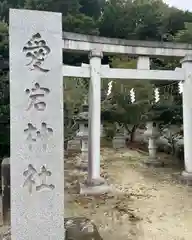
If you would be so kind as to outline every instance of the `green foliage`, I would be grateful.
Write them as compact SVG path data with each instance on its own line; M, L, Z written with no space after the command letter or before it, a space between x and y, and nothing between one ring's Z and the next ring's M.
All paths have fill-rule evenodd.
M192 42L192 23L188 23L190 22L186 23L185 24L185 29L178 31L175 37L175 41L179 42L183 42L190 43Z
M53 0L26 0L24 7L27 9L42 10L51 11L52 1Z
M99 34L99 30L97 26L97 24L94 20L94 19L90 17L83 14L79 14L74 16L70 14L67 15L67 16L63 18L63 27L65 31L72 31L78 33L94 35L98 35Z
M25 0L24 3L24 8L29 9L37 10L52 11L57 12L61 12L63 16L64 17L69 14L78 14L79 12L80 5L78 0L64 0L66 1L60 0Z
M3 58L7 59L8 57L9 52L8 43L8 25L6 23L2 22L0 22L0 54Z
M9 6L8 2L5 0L3 1L1 1L0 4L0 21L4 21L8 20L8 16Z
M182 104L181 97L178 93L178 84L173 82L172 84L162 81L158 82L152 81L124 81L118 80L113 83L112 93L109 98L104 101L102 105L102 118L107 121L114 124L116 122L123 124L128 131L131 135L132 141L133 139L134 132L138 126L142 126L147 121L151 120L160 122L165 125L170 124L181 124L182 120ZM129 58L125 56L120 56L122 57L111 58L111 66L118 68L136 68L136 60ZM174 69L174 64L177 65L177 59L170 64L163 62L165 61L155 62L156 66L153 65L154 68L159 69ZM156 105L154 102L154 87L159 87L161 96L160 101ZM130 91L133 87L136 92L136 101L132 104L130 100ZM130 124L134 128L129 129Z
M144 123L149 118L148 113L151 111L152 107L151 101L153 93L153 85L148 81L142 82L144 81L134 81L118 80L113 82L112 92L109 98L105 100L102 104L102 118L106 121L114 124L115 123L123 124L130 134L134 134L134 132L138 126ZM116 68L136 68L136 59L131 59L125 56L121 56L120 58L116 57L117 58L111 58L111 65ZM133 87L136 91L136 103L131 103L130 96L129 92ZM133 126L132 130L129 129L129 125Z
M94 17L92 18L97 19L100 17L102 9L105 3L105 1L103 0L80 0L79 2L81 6L80 8L80 12L90 17Z
M84 99L87 94L87 92L84 86L82 79L76 78L66 78L65 76L64 85L64 98L65 102L67 105L67 109L72 111L75 109L80 107L83 102Z
M110 140L111 141L115 135L115 129L114 124L110 123L106 124L102 127L104 127L105 137L106 140Z
M74 133L77 129L77 125L74 120L74 116L81 111L81 108L88 93L88 91L85 86L85 81L84 79L76 78L65 78L64 81L64 102L65 102L64 106L65 134L65 140L67 141Z
M71 31L79 33L93 34L97 35L98 33L97 23L95 21L93 17L88 14L81 13L79 9L83 10L82 9L81 3L77 0L64 0L66 1L58 0L26 0L24 6L27 9L42 10L58 12L61 12L63 17L63 29L66 31ZM95 10L94 7L93 5L93 10Z
M183 120L182 117L182 106L181 104L177 104L172 102L172 104L164 103L163 105L163 103L155 105L154 105L152 110L153 118L154 120L159 122L164 125L169 125L174 124L181 125Z
M106 2L100 22L100 33L105 36L124 38L129 39L152 40L156 40L161 39L161 33L160 29L162 28L162 23L164 10L166 5L161 1L142 1L134 0L136 1L128 0L127 1L121 0L112 0ZM113 22L113 24L109 25L109 22Z
M185 22L192 22L192 14L187 12L182 12L184 11L175 8L171 8L164 14L163 23L162 21L161 31L164 36L163 40L171 41L175 38L174 37L178 32L179 31L185 28Z
M186 42L191 43L192 37L192 13L168 7L162 0L60 0L0 0L0 54L4 61L8 61L9 54L8 43L8 34L9 8L22 8L57 12L61 12L63 17L63 30L86 34L99 35L107 37L111 37L128 39L172 41ZM114 85L111 99L107 99L102 103L103 117L112 122L119 121L124 124L134 123L136 125L149 118L157 117L164 122L168 122L175 117L175 121L178 122L182 120L182 115L181 98L176 94L177 88L174 84L172 91L172 98L152 106L150 99L153 98L152 89L154 85L161 87L168 83L163 82L121 81L118 80ZM88 91L88 80L71 79L65 78L65 100L68 119L73 119L74 111L78 111L82 103L84 97ZM0 121L7 123L9 122L9 100L8 95L7 72L4 76L0 76ZM152 60L151 65L152 69L174 69L180 65L177 59L164 59L160 58ZM111 58L110 60L112 67L125 68L136 68L136 60L121 56L122 57ZM65 53L64 58L65 63L77 65L80 62L88 60L83 56L79 57ZM7 146L9 143L9 127L1 127L0 142ZM128 94L131 88L135 88L137 101L131 105ZM106 79L102 84L104 91L107 87ZM167 89L162 95L170 94ZM69 122L68 126L72 126L73 122Z
M1 151L0 152L0 156L9 155L9 144L10 138L9 140L10 132L10 126L9 107L9 88L8 75L1 72L0 79L0 147Z

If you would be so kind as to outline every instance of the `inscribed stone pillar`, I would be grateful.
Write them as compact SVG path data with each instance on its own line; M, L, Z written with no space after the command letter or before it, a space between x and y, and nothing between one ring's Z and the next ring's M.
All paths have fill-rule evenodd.
M192 56L187 56L181 61L182 65L182 69L184 70L185 74L185 80L183 84L183 117L184 137L184 152L185 166L185 170L182 174L183 178L192 182L192 148L191 144L192 138L192 107L191 103L192 85Z
M9 31L10 51L10 99L11 121L11 229L12 239L40 240L64 240L64 180L63 127L63 88L62 65L62 17L60 13L10 9Z

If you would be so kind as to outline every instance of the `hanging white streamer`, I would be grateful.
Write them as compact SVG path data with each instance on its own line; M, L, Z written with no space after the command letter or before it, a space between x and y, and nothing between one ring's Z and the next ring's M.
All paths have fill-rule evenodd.
M156 87L154 91L155 95L155 101L156 103L159 102L160 98L159 93L159 89L157 88Z
M182 94L183 92L183 82L181 80L178 85L179 90L179 94Z
M110 81L108 84L108 89L107 96L109 96L111 94L113 81Z
M135 101L135 91L133 87L130 91L131 104L132 103L136 102Z

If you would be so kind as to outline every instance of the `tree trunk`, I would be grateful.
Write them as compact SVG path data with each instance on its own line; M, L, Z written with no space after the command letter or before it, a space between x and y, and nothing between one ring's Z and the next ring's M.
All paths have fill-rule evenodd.
M172 156L174 156L176 151L174 150L176 150L175 147L175 140L173 139L171 139L171 143L172 151Z
M137 128L137 125L134 125L131 131L130 136L130 142L134 142L135 138L135 132Z

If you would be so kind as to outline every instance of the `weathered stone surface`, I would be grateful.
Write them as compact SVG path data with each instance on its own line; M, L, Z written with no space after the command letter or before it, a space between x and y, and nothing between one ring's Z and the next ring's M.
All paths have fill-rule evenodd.
M64 224L63 220L64 204L64 183L63 178L64 174L63 147L63 88L62 65L62 17L60 13L14 9L10 9L9 31L10 69L10 105L11 117L10 121L11 137L11 154L10 158L11 172L11 225L12 239L19 240L34 240L38 239L45 240L49 239L54 240L64 240ZM30 62L27 56L34 56Z
M181 175L179 177L180 183L185 184L189 186L192 186L192 174L185 171L183 171Z
M103 240L100 235L95 224L91 222L92 221L84 217L72 217L70 218L65 218L64 220L66 232L65 233L65 240ZM4 240L11 240L11 230L9 229L3 236L1 239Z
M120 136L115 136L113 139L112 144L113 142L113 148L116 149L125 148L125 142L126 144L125 137L124 135L118 135Z
M70 151L80 151L81 149L81 142L80 138L75 138L71 140L70 140L67 145L67 150Z
M106 179L100 178L96 179L92 179L91 182L87 181L83 182L85 183L79 184L79 191L81 195L99 195L110 192L112 190L111 187L112 186L109 186L105 180Z
M164 165L166 165L164 161L162 161L159 159L153 160L155 159L151 160L150 159L145 161L144 160L144 164L148 166L149 167L158 167L156 168L161 167L159 168L164 167L166 166Z
M65 218L66 237L65 240L103 240L100 235L95 224L90 221L89 219L82 217L76 217L72 218Z
M68 50L83 51L88 52L92 50L95 46L95 44L99 46L98 48L103 50L103 53L124 54L143 56L143 55L150 56L175 56L184 57L189 54L191 56L191 49L189 48L190 44L173 43L149 41L142 41L128 40L113 38L105 38L96 36L84 35L76 33L64 32L62 37L65 39L64 44L64 49ZM145 51L142 49L145 48Z
M94 187L92 186L100 186L106 183L105 179L101 178L97 178L99 179L93 179L90 181L86 180L85 183L86 185Z

